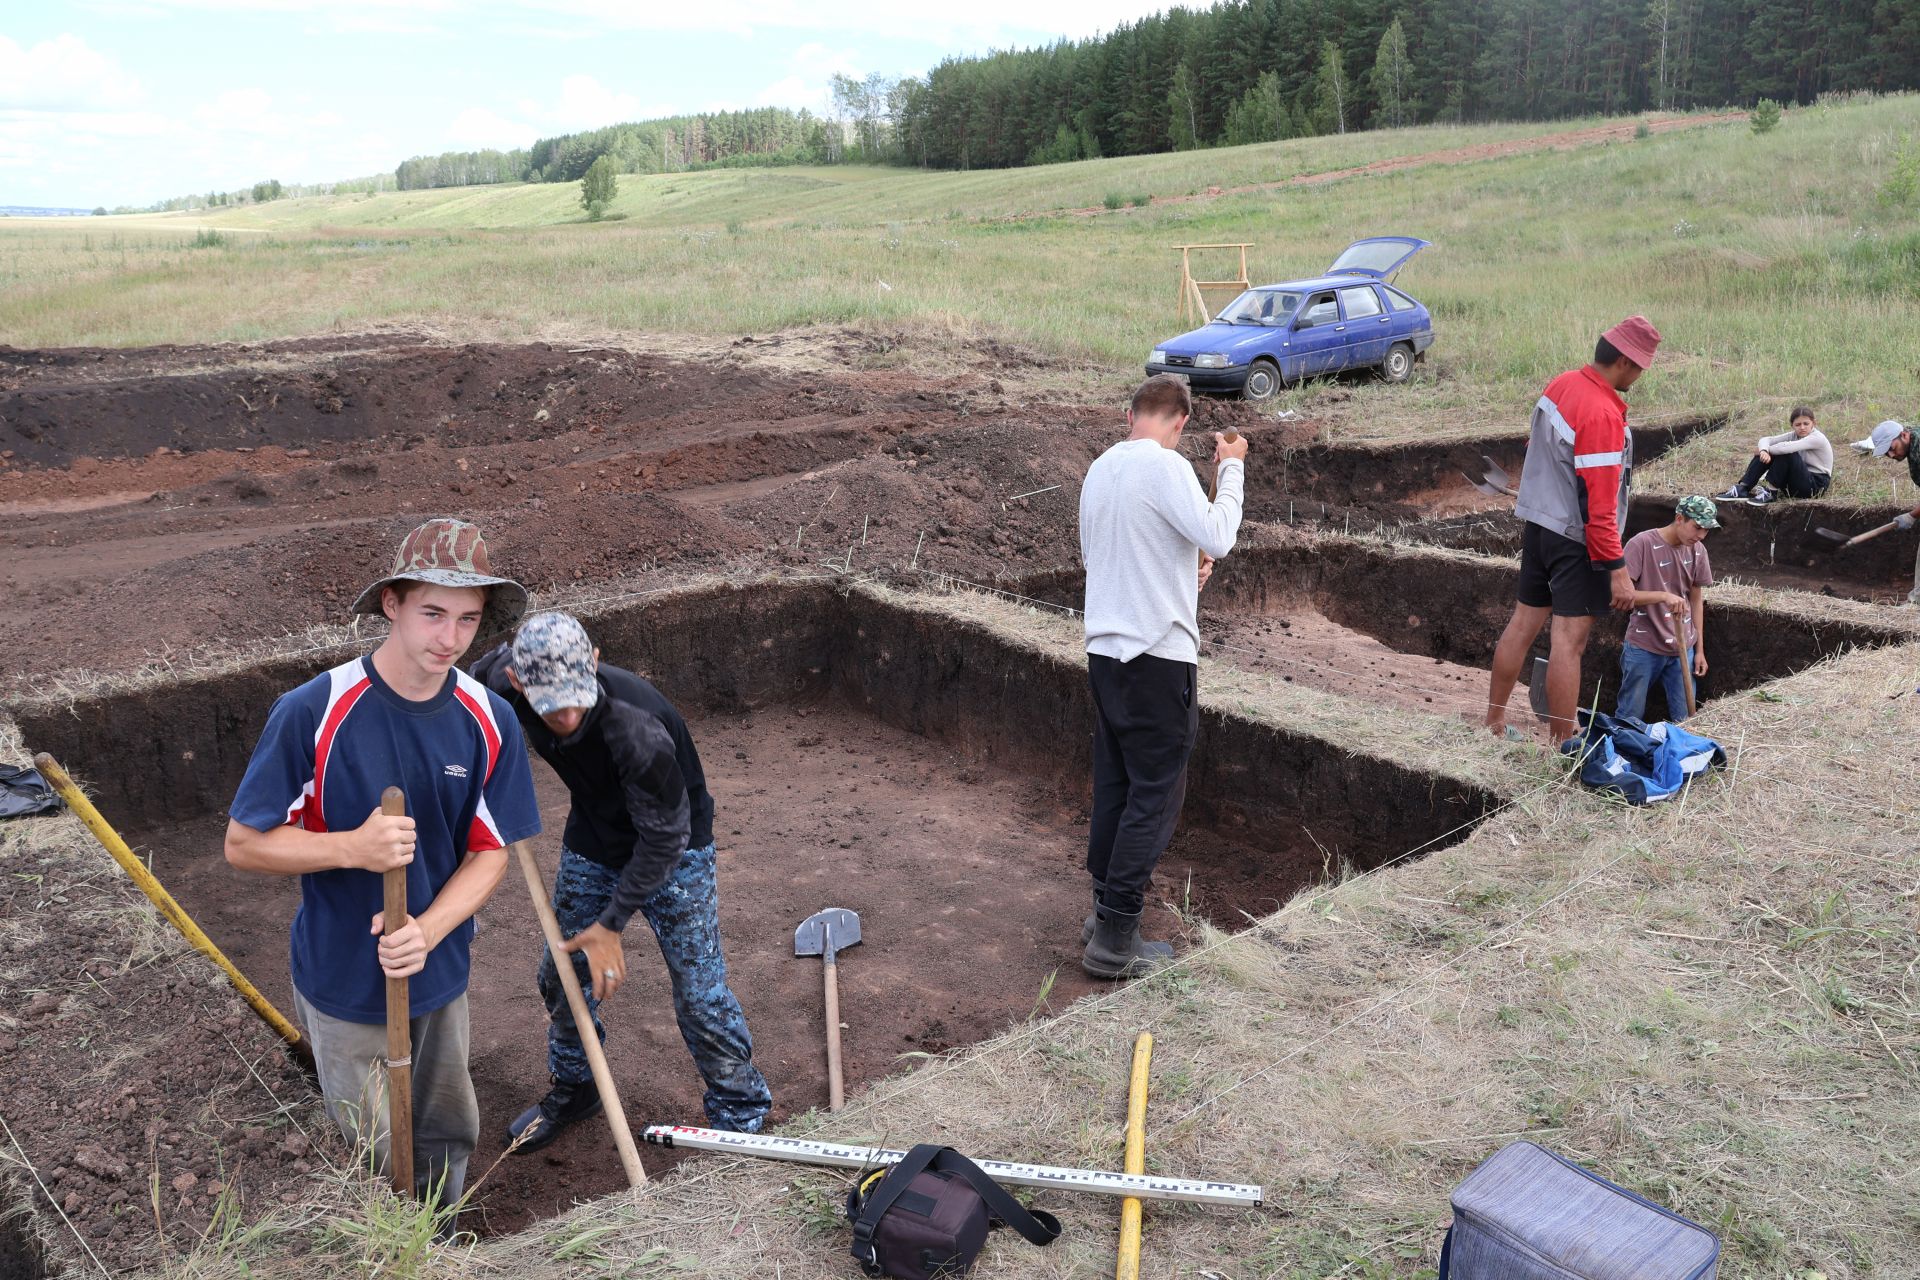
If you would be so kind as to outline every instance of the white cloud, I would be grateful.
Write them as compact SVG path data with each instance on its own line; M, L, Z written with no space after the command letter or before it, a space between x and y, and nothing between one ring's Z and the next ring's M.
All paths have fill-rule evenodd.
M0 34L0 107L46 110L97 110L130 105L141 98L139 83L125 73L113 59L100 53L72 34L64 34L28 47Z

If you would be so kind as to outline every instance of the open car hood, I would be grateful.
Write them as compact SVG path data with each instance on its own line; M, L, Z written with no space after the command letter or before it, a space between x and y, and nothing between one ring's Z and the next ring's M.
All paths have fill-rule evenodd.
M1329 269L1328 275L1354 275L1387 280L1412 257L1432 243L1415 237L1384 236L1367 238L1353 242L1338 256Z

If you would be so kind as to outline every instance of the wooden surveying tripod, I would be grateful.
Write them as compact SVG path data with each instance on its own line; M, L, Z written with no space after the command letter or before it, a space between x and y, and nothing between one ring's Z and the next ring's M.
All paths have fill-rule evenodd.
M1247 251L1252 244L1188 244L1172 246L1182 253L1181 278L1179 296L1180 322L1201 325L1210 322L1213 314L1202 291L1209 289L1233 289L1237 294L1251 288L1247 267ZM1235 280L1195 280L1191 267L1191 253L1196 250L1224 250L1237 249L1239 253L1239 274Z

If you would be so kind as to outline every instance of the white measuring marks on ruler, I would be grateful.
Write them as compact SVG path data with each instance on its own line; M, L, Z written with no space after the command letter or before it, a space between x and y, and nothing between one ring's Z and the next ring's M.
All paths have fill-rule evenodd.
M1010 1186L1058 1189L1145 1199L1219 1205L1256 1207L1263 1204L1263 1187L1257 1186L989 1160L976 1160L979 1167L997 1181ZM644 1142L665 1147L694 1149L835 1168L870 1170L901 1161L905 1151L690 1127L649 1125L642 1135Z

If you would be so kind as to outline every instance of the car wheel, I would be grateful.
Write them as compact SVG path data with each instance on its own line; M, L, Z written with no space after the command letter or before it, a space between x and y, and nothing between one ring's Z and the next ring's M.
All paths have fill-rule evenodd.
M1279 366L1270 360L1260 359L1252 363L1243 392L1244 399L1257 403L1269 402L1279 394L1283 385Z
M1403 343L1393 345L1379 369L1382 380L1390 384L1404 383L1410 378L1414 363L1414 353L1410 345Z

